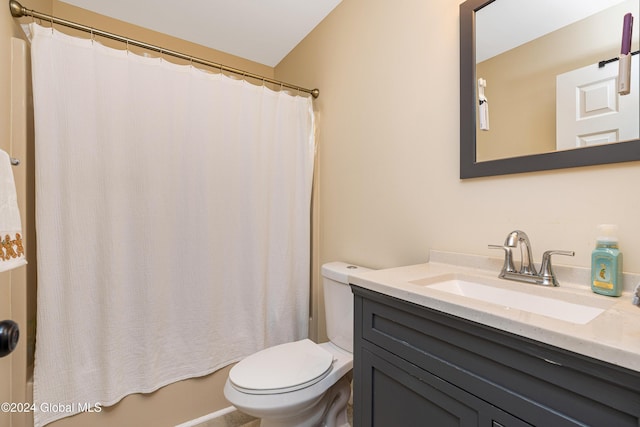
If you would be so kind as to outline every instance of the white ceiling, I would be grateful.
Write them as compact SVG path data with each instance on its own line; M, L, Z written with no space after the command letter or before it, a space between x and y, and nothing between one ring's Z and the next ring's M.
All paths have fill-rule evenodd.
M578 21L622 2L625 0L521 0L511 0L494 2L487 7L480 9L476 14L476 62L480 62L570 24Z
M67 3L146 28L160 32L273 67L277 65L291 50L339 4L341 0L187 0L180 1L168 0L79 0L61 0Z

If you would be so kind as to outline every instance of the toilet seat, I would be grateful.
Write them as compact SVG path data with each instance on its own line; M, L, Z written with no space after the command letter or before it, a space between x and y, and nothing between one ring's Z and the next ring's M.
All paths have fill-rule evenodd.
M229 373L229 379L232 386L239 391L250 394L276 394L290 392L311 386L326 377L332 369L333 355L307 338L299 341L283 344L268 348L251 355L234 366Z

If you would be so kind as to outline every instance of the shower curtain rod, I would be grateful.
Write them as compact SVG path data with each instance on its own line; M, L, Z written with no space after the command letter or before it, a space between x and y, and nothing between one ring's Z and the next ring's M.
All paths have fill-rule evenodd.
M17 0L9 0L9 7L13 17L18 18L28 16L48 21L52 24L57 24L96 35L125 43L131 45L153 51L158 52L162 55L167 55L186 60L191 62L200 64L254 79L310 94L316 99L319 95L319 89L308 89L277 80L269 78L224 65L177 52L111 33L66 20L25 8Z

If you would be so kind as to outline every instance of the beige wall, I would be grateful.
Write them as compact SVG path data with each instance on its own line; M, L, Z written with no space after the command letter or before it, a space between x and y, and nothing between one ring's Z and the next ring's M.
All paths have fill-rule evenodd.
M640 193L636 190L640 179L640 162L466 180L459 180L459 44L458 1L444 0L344 0L330 16L276 67L276 77L319 89L321 93L315 104L319 116L318 183L319 222L318 263L339 260L380 268L425 262L430 249L499 256L487 249L487 244L501 244L509 231L518 228L525 230L531 238L536 262L540 261L542 250L554 249L576 250L576 256L559 258L558 263L589 267L597 223L619 223L625 271L640 273Z
M638 0L628 0L623 3L478 64L477 77L488 81L486 92L490 107L490 131L480 131L477 126L477 157L479 161L554 151L556 138L556 76L563 73L608 59L617 57L620 50L620 42L622 19L625 13L632 12L638 17ZM636 30L634 37L633 50L638 49L639 34Z
M229 406L222 393L222 388L228 372L226 368L208 376L179 382L147 395L130 395L111 408L106 408L99 414L82 414L51 423L51 427L100 426L172 426L210 413ZM11 364L13 401L23 402L32 398L28 393L25 383L31 371L27 366L27 341L33 341L33 330L27 335L27 330L34 325L36 296L35 269L36 263L33 242L33 187L32 137L26 146L14 146L13 154L22 159L22 165L15 169L19 200L24 207L23 212L25 228L31 283L27 286L24 268L13 273L0 274L0 295L10 295L12 299L11 311L14 319L18 321L22 330L20 346L10 358L1 359L0 363ZM204 59L272 78L274 74L273 68L137 27L115 20L91 13L55 0L30 0L23 6L45 13L52 13L58 17L90 26ZM8 151L10 112L9 98L10 88L10 35L24 36L18 25L18 21L12 18L7 7L3 5L0 9L0 105L0 148ZM27 426L33 423L29 414L19 414L13 417L13 426ZM126 47L121 43L96 38L96 40L120 49ZM61 27L55 27L70 34L74 31ZM29 22L32 18L23 18L21 22ZM26 222L26 215L32 216L30 222ZM80 33L83 38L89 35Z

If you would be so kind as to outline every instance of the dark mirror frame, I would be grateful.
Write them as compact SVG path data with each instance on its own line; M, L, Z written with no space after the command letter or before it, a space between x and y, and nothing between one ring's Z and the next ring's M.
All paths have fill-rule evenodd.
M476 97L475 12L496 0L468 0L460 5L460 175L461 179L577 167L640 160L640 140L636 140L569 150L478 162L476 160L476 116L477 101ZM632 90L640 90L636 81L632 83Z

